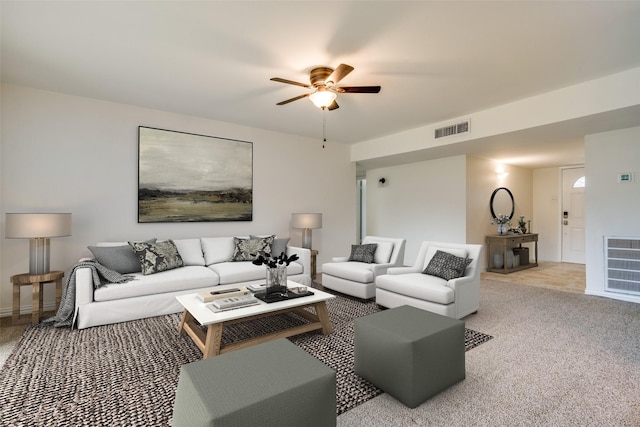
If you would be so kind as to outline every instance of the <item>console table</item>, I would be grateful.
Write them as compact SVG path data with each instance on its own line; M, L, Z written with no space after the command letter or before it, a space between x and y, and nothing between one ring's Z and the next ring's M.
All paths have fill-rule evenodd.
M538 234L532 233L528 234L518 234L498 235L486 236L487 252L487 271L506 274L521 270L538 266ZM515 248L522 248L522 244L534 242L534 262L532 263L527 259L525 263L521 262L519 266L512 266L508 269L508 263L507 250ZM493 258L495 253L502 253L502 267L497 269Z

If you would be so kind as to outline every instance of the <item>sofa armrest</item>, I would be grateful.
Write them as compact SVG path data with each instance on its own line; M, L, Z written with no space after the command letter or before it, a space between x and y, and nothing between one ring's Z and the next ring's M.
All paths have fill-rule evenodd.
M94 299L94 294L93 296L94 289L92 271L90 268L79 268L75 270L76 294L76 307L82 305L91 303Z
M413 267L389 267L386 274L393 275L397 275L414 273L418 273L421 271L417 268Z
M333 257L332 260L332 262L347 262L349 259L349 257Z
M294 254L298 255L299 259L296 262L300 263L303 267L303 274L311 275L311 252L309 249L298 247L291 246L287 246L287 250L286 253L288 257Z

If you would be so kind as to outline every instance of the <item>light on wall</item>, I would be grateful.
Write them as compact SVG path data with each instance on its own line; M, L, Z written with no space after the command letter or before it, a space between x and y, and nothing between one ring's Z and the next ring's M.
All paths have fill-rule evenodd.
M30 251L29 274L34 275L47 274L50 270L50 243L49 239L53 237L63 237L71 235L71 213L42 213L38 214L30 213L6 213L5 238L30 239Z
M507 172L503 170L505 169L498 169L496 172L497 177L501 180L507 177L510 174Z
M311 230L322 228L322 213L292 213L292 228L299 229L303 229L302 244L303 248L311 249L312 243L312 239Z

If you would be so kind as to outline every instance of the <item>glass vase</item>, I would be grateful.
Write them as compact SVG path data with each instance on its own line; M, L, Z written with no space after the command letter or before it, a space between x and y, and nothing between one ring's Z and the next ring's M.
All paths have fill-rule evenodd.
M504 224L498 224L497 229L497 234L500 235L506 235L508 231L507 226Z
M266 288L265 295L266 297L283 296L287 295L287 266L283 264L281 266L280 264L273 268L269 267L266 268Z

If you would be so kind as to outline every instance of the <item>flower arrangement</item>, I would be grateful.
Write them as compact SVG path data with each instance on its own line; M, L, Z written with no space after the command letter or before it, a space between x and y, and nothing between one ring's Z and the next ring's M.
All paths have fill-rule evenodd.
M518 222L518 224L521 229L525 229L526 227L525 216L520 216Z
M506 225L511 225L511 220L509 216L507 215L502 214L498 214L496 217L491 220L491 224Z
M273 257L266 257L260 254L257 259L251 262L255 265L265 265L269 268L275 268L280 265L284 265L288 266L290 263L299 259L298 255L296 253L288 257L283 251L279 256Z

